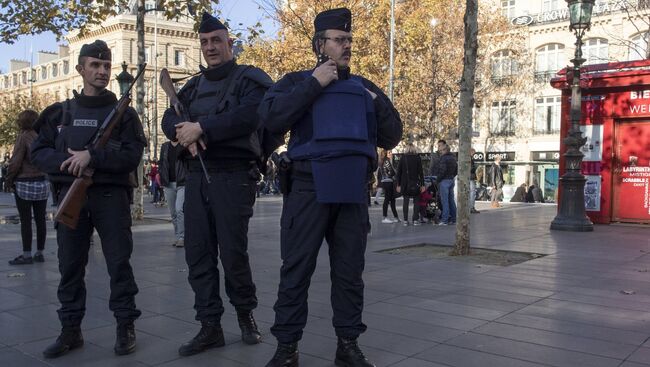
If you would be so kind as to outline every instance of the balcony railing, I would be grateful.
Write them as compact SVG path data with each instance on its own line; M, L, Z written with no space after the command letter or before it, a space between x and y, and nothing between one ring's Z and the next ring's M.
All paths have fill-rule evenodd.
M535 72L534 78L536 83L540 83L549 84L552 78L556 76L557 72L558 71L537 71L539 72Z

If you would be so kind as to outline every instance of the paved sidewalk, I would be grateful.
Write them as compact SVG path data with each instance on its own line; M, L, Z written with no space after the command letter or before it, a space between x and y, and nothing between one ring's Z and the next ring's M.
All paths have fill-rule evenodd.
M508 205L498 210L486 210L472 217L472 240L475 247L524 251L548 255L519 265L500 267L377 253L381 249L426 242L452 245L455 228L434 226L404 227L399 224L381 224L381 208L372 206L373 230L367 247L365 320L369 330L359 338L365 352L378 366L415 367L463 366L470 367L550 366L585 367L613 366L650 367L650 228L637 226L596 226L594 233L550 232L548 228L556 209L550 205ZM194 296L188 284L183 250L170 246L173 239L171 224L160 220L133 227L135 247L132 263L140 290L135 302L144 313L136 324L138 343L136 354L117 358L113 352L115 325L108 307L108 278L99 242L92 248L86 278L88 289L87 313L83 325L85 347L56 360L44 360L40 353L58 334L56 287L58 280L54 231L49 229L45 263L22 267L11 267L6 263L20 252L18 224L0 224L0 366L121 366L263 366L275 350L275 339L268 333L274 317L272 306L276 297L279 274L279 219L281 200L276 197L263 197L257 202L250 228L250 252L260 305L255 312L265 343L251 347L241 342L233 308L228 304L223 320L227 345L193 357L179 358L177 348L199 330L192 307ZM332 366L336 343L331 321L327 248L324 244L310 290L309 322L300 346L301 366ZM16 213L10 194L0 194L0 217ZM147 206L148 217L169 218L166 209Z

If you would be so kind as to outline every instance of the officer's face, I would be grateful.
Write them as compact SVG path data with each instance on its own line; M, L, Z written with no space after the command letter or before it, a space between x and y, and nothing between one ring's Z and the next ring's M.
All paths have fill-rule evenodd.
M339 30L326 30L325 35L326 39L322 39L321 51L338 64L336 65L341 68L348 67L350 63L351 55L352 33Z
M233 54L232 50L233 42L228 36L227 30L218 30L208 33L199 33L199 37L203 56L209 67L216 67L233 59Z
M75 66L84 81L84 88L92 87L99 90L105 89L110 81L111 71L111 61L98 59L93 57L85 57L82 64Z

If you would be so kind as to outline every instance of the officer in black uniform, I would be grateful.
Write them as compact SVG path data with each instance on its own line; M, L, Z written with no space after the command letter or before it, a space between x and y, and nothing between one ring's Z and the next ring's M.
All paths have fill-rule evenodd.
M287 153L292 161L288 189L286 186L281 221L281 254L283 262L277 301L275 305L275 323L271 330L279 343L275 354L266 367L298 367L297 343L301 338L308 314L307 301L310 279L316 266L318 252L324 239L328 242L331 268L333 323L338 340L335 363L339 366L374 366L365 357L359 348L356 338L367 329L362 321L364 256L369 225L367 202L367 183L376 166L376 148L393 149L401 139L402 123L398 113L383 92L371 82L357 75L350 74L351 42L351 14L348 9L342 8L321 12L315 20L314 50L320 61L314 69L287 74L268 91L259 109L264 126L272 133L291 132Z
M81 176L85 168L94 168L93 185L87 190L87 201L81 211L77 228L73 230L61 224L56 225L57 233L59 268L61 278L58 289L58 297L62 307L58 311L62 327L62 333L53 344L47 347L43 353L46 358L55 358L83 345L83 341L80 326L85 313L86 290L84 282L85 268L87 264L91 233L94 227L99 235L110 278L110 293L109 307L117 320L117 338L114 350L117 355L131 354L135 349L134 321L142 314L136 307L134 297L138 292L129 259L133 248L129 199L130 190L129 173L136 169L141 158L146 142L140 121L135 111L129 107L112 133L106 148L96 149L89 146L105 118L117 104L116 95L106 89L110 80L111 68L111 52L105 42L98 40L81 48L76 68L83 80L83 89L80 93L74 92L74 98L46 107L34 125L39 134L32 146L31 155L33 163L41 170L47 173L51 182L57 186L58 202L62 200L76 176Z
M179 100L189 114L189 121L177 116L173 108L168 109L163 117L162 126L166 136L188 148L179 158L187 164L188 172L185 184L185 243L186 259L189 269L188 280L195 293L196 318L203 326L193 339L180 347L179 354L183 356L193 355L211 347L224 346L224 337L220 322L224 309L220 296L218 262L219 258L224 271L226 293L236 310L243 341L248 344L257 344L262 340L252 313L257 305L256 289L253 282L247 249L248 245L247 231L255 200L256 183L259 178L258 163L262 155L260 124L257 109L266 90L272 83L270 77L260 69L235 63L232 48L233 42L226 27L214 17L205 12L199 30L202 53L209 67L201 67L201 74L189 80L179 93ZM206 179L196 153L202 154L210 181Z

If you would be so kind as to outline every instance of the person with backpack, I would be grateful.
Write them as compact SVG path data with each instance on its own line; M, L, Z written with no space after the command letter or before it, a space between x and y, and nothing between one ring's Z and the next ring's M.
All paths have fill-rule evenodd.
M456 221L456 207L454 191L455 183L455 178L457 175L458 167L456 159L450 151L450 147L446 144L442 147L440 161L438 168L437 177L438 178L442 210L441 219L438 225L445 225L454 224Z
M201 329L195 337L180 347L179 354L185 356L197 354L209 348L224 346L225 342L221 321L224 309L220 293L218 261L222 264L225 280L225 291L235 309L243 341L247 344L261 343L261 336L253 316L253 311L257 306L256 288L252 278L248 252L248 228L255 201L257 181L261 178L259 167L263 153L257 108L272 80L259 68L237 64L233 54L233 42L225 25L208 13L204 13L198 31L202 54L208 66L201 68L201 73L188 81L178 93L179 100L189 115L187 120L177 115L172 106L163 114L162 127L169 140L178 142L187 149L178 156L188 168L185 183L185 254L188 267L188 280L195 294L196 319L201 322ZM200 153L207 173L203 169Z
M492 187L491 194L491 207L496 208L501 206L499 202L501 196L503 191L502 189L504 184L503 172L500 165L501 159L500 155L496 155L493 163L490 169L490 183Z

